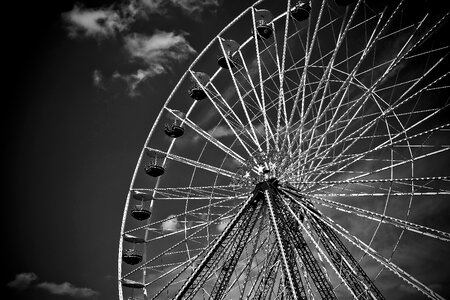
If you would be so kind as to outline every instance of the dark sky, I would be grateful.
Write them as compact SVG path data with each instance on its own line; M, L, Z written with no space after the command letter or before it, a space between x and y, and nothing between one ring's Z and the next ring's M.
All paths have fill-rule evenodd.
M150 35L160 32L171 32L184 39L198 53L230 21L254 1L219 1L217 6L213 4L191 13L179 7L167 5L163 10L139 17L123 31L116 29L113 33L103 36L87 36L82 32L70 37L69 23L62 16L76 7L83 9L120 9L110 1L56 1L50 5L40 1L24 3L11 1L3 7L3 90L2 104L4 201L2 222L6 236L3 248L2 281L2 293L9 299L65 299L95 295L100 299L117 299L117 252L123 208L134 168L142 146L156 116L173 87L195 56L194 53L178 61L163 58L167 68L159 75L150 74L135 90L130 90L130 75L148 65L138 58L132 59L124 47L126 34L136 33ZM22 280L23 286L10 286L17 274L30 274ZM95 73L100 81L94 82Z
M139 88L140 95L130 96L125 81L118 80L103 88L93 85L93 71L100 70L108 82L115 70L125 74L137 71L136 63L131 62L123 49L123 37L119 34L103 38L84 37L70 38L61 14L73 10L76 1L57 1L51 4L32 1L24 5L17 2L10 2L2 11L11 13L11 19L2 19L10 29L4 32L3 86L6 91L2 101L4 188L5 194L2 220L6 235L3 252L5 260L2 265L2 289L9 299L64 299L71 295L55 296L41 283L60 284L67 282L78 288L88 288L99 293L99 299L117 299L117 252L122 212L131 178L140 150L156 115L176 82L193 58L174 64L172 70L143 82ZM240 1L231 8L229 4L208 8L192 17L175 7L170 7L162 14L152 14L149 19L136 22L130 30L151 35L156 30L191 33L186 38L194 50L200 51L214 35L250 1ZM20 273L34 273L37 277L30 287L21 290L6 286ZM87 8L108 8L112 1L85 1L80 6Z

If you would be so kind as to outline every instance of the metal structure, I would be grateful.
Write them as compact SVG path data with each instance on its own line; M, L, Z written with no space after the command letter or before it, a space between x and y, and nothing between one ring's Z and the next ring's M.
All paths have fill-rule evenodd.
M449 223L444 221L449 212L450 178L449 64L449 40L443 38L449 13L437 5L420 1L322 0L261 0L254 3L223 29L197 57L175 87L160 111L141 152L126 201L121 230L118 273L119 299L398 299L404 294L442 300L448 290L442 287L449 276Z

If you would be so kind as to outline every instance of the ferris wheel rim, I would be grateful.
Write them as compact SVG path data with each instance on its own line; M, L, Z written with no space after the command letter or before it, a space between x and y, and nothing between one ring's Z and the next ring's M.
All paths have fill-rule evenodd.
M211 46L217 40L224 52L221 36L223 32L234 24L238 19L243 17L250 9L252 13L253 22L254 20L254 7L260 3L264 0L256 1L256 2L244 11L226 27L214 38L211 41L208 45L199 55L183 75L164 104L154 124L151 129L139 158L133 177L130 187L126 202L126 207L124 211L124 216L122 221L120 242L119 249L119 279L126 277L127 276L122 277L121 262L123 246L123 233L130 233L124 229L127 214L130 202L130 198L133 191L144 191L144 189L134 186L134 182L138 171L138 167L141 166L145 151L149 149L155 151L159 151L163 154L165 154L163 166L167 160L173 158L181 160L184 158L178 157L177 158L175 154L171 154L171 149L175 142L175 138L171 143L167 151L162 151L148 146L153 133L156 128L160 123L160 120L164 111L172 112L172 109L168 107L168 105L174 94L179 88L182 81L189 75L193 75L193 68L197 62L201 57ZM245 160L239 153L234 153L230 150L229 152L225 152L225 156L219 169L213 169L218 172L216 172L216 177L215 182L217 182L217 177L219 174L226 175L232 178L233 174L222 168L222 166L229 155L234 156L241 162ZM148 189L153 192L152 197L155 197L155 193L159 186L159 178L158 178L155 185L154 189ZM289 17L288 11L285 11L283 14L276 17L273 22L284 16L285 16L287 21ZM247 43L254 39L256 40L256 31L254 31L254 37L250 37L239 49L243 48ZM195 100L191 105L186 115L188 116L189 112L193 110L197 103ZM379 219L379 225L381 225L384 217L386 218L385 211ZM351 178L347 181L365 180L360 177L355 178ZM367 88L361 81L361 86L363 90L369 90L368 86ZM189 198L189 196L186 200L186 205L191 200L197 200L194 198ZM187 226L184 226L184 232L185 238L187 235ZM119 284L119 294L122 296L121 284ZM257 49L258 63L260 62L259 53L261 53ZM195 170L191 176L191 183L195 175ZM210 78L215 78L220 69ZM186 250L191 261L191 255L188 249ZM231 73L231 68L228 60L227 63L230 68L228 69ZM312 194L308 195L313 198L317 197ZM187 211L185 210L184 216L187 217ZM397 117L396 117L399 121L397 122L401 125L403 125ZM311 182L321 182L316 180L311 180ZM322 1L322 9L325 2L326 1ZM409 144L409 140L407 138L405 142ZM260 86L262 91L263 86L261 82ZM399 133L399 135L407 132L404 131ZM384 112L381 107L379 107L380 111ZM358 1L358 5L364 1ZM391 139L391 135L389 131L389 139ZM414 165L414 159L410 162ZM190 185L187 188L195 188ZM256 137L256 133L254 131L253 135ZM221 142L217 140L216 143L218 144ZM199 155L200 158L204 150ZM211 202L210 202L208 207L211 207ZM385 124L388 129L388 125L386 122ZM251 124L250 118L248 123ZM239 205L236 205L235 208L239 207ZM258 47L258 43L256 43L256 47ZM307 63L305 57L305 65ZM264 110L261 114L265 114ZM394 111L394 115L396 116L396 112ZM199 163L199 158L196 162ZM209 197L210 201L213 198ZM287 43L285 37L284 41ZM378 102L374 99L375 103ZM309 26L309 20L307 25ZM219 123L215 126L217 126L221 123ZM236 138L233 143L236 142ZM269 144L267 141L267 147ZM410 199L412 202L412 196ZM184 222L187 222L186 218ZM375 236L375 232L372 238ZM370 249L370 243L368 247ZM288 1L289 6L290 1ZM354 12L357 10L355 8ZM381 99L383 97L378 97ZM183 160L186 162L188 160ZM321 196L319 193L319 198ZM236 90L239 92L239 89ZM188 120L186 116L186 120ZM266 135L268 134L266 131ZM309 27L308 31L309 34ZM311 47L312 50L312 44Z

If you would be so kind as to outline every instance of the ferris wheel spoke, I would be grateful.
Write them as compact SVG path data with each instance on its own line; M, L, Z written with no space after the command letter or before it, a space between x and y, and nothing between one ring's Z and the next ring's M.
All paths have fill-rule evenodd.
M215 84L210 83L211 87L214 91L214 94L211 94L206 88L202 86L196 77L197 76L193 76L197 82L197 84L200 84L203 90L211 101L216 110L231 130L247 153L247 154L251 155L252 151L249 150L250 145L244 141L238 132L246 133L248 132L244 130L240 131L236 128L246 128L238 116L237 116L232 107L230 107L228 103L222 96L218 90L214 85ZM248 133L248 137L254 142L253 137ZM233 116L234 120L229 119L228 116ZM231 124L235 122L239 125L237 126ZM224 106L224 107L219 106L219 103ZM192 71L190 71L192 75L194 75ZM215 101L217 98L218 102Z
M336 139L339 140L342 135L346 130L345 129L352 123L354 119L358 114L362 112L362 108L371 95L376 89L383 81L398 64L402 61L404 57L419 45L433 30L430 30L425 34L416 42L406 50L404 51L414 36L414 35L421 27L425 19L424 17L416 28L414 32L404 44L402 48L386 69L385 71L366 92L353 103L338 119L330 124L326 131L332 130L335 126L341 122L345 122L347 124L341 132ZM444 20L442 19L436 24L439 24ZM345 120L343 119L349 115L348 119ZM351 115L349 114L353 111L355 112Z
M350 292L355 296L352 290L343 276L342 269L337 267L324 252L324 249L320 246L318 242L312 235L310 229L306 228L306 227L303 223L303 221L299 218L298 213L294 212L291 205L281 196L282 203L285 207L286 211L289 212L290 216L295 220L302 230L308 237L320 255L325 258L326 262L330 265L332 269L341 281ZM288 197L292 201L298 205L297 200L292 197L288 191L284 191L284 195Z
M294 192L296 194L301 197L305 197L320 205L322 205L342 211L347 213L353 215L373 220L379 222L389 224L399 228L444 241L450 241L450 233L444 232L439 230L414 223L371 211L345 204L325 198L324 198L319 195L308 193L302 193ZM284 191L289 192L294 193L290 190L286 190ZM341 197L346 197L345 194ZM394 194L389 195L394 197Z
M256 58L258 72L259 78L259 86L260 90L259 90L262 107L264 130L265 134L266 152L269 152L269 146L270 148L269 139L269 128L270 126L267 119L266 108L265 94L264 87L264 83L262 71L262 63L259 46L257 33L255 11L255 7L253 6L251 11L252 25L253 39L255 44ZM259 150L262 151L261 147Z
M186 295L194 296L197 292L199 288L202 281L207 279L208 274L211 270L212 264L223 254L225 245L229 244L229 238L234 229L235 231L237 226L238 222L242 221L242 216L249 213L253 213L253 211L246 211L249 207L251 208L250 204L253 200L253 196L250 196L246 201L241 207L237 213L233 218L228 224L222 233L221 236L216 239L211 247L205 255L203 259L193 273L185 282L178 292L174 299L180 299Z
M258 140L257 133L256 135L255 129L250 119L250 117L248 113L247 108L241 94L241 92L237 83L237 81L233 71L230 65L230 63L229 59L226 59L226 61L234 86L243 110L245 115L252 134L252 139L260 151L262 151L261 146ZM221 37L218 37L219 44L223 54L226 57L228 57L228 54L225 49Z
M395 147L396 145L406 141L408 143L408 147L410 145L408 141L414 138L443 128L448 127L449 124L446 124L437 128L413 135L409 137L400 140L392 141L387 141L377 146L370 150L365 153L367 155L368 152L375 152L375 151L391 147ZM432 151L422 155L414 157L410 159L391 164L392 168L421 159L434 155L438 154L449 149L447 146L443 145L438 150ZM418 122L412 125L403 131L399 133L392 138L392 140L402 135L404 135L411 129L415 127L420 123L421 123L428 118L423 118ZM342 170L345 168L361 159L364 155L358 154L355 160L353 160L337 170ZM372 174L388 169L388 167L384 167L370 172ZM351 179L357 179L362 177L368 175L368 173L364 173L367 175L361 175L357 177ZM331 176L325 176L324 180Z
M145 188L136 188L132 189L133 193L140 195L155 195L152 197L166 197L164 196L173 197L187 197L191 196L202 197L234 197L239 198L249 193L245 192L237 192L243 188L239 185L228 185L222 186L218 185L216 186L212 186L201 186L179 187L171 187Z
M338 141L334 141L332 145L328 147L325 151L316 157L319 157L315 170L316 172L319 167L324 168L340 164L345 161L350 161L352 158L342 158L346 153L359 139L353 139L354 134L356 132L362 131L357 137L362 137L369 129L375 125L377 121L382 120L387 115L393 112L394 108L391 106L384 111L377 117L372 120L365 125L359 128L344 139ZM338 170L341 170L364 157L365 155L374 151L383 149L399 143L401 141L406 141L411 138L399 140L395 140L399 137L406 135L406 133L433 116L444 110L448 105L442 108L432 111L432 113L414 123L407 128L404 128L398 133L389 139L367 151L356 155L356 159L345 165ZM339 144L346 141L350 137L352 137L352 141L346 148L342 149L338 155L330 162L325 165L321 164L328 152L329 153ZM400 104L404 104L418 94L427 89L443 78L442 77L438 80L433 82L428 85L413 95L396 105L397 108ZM418 134L411 136L417 138ZM330 176L322 179L324 180Z
M229 209L218 217L213 220L207 221L200 226L196 226L197 229L192 233L191 233L184 238L175 243L171 246L167 247L165 251L160 253L157 255L146 261L138 267L127 273L121 278L125 278L134 273L146 267L155 261L159 259L164 256L166 252L171 251L175 249L181 245L184 244L190 240L196 238L198 234L202 231L207 227L230 215L234 211L238 208L242 209L244 206L241 204L233 207ZM173 216L166 219L166 220L170 220L174 218ZM150 227L150 224L142 227ZM131 231L125 232L130 233Z
M322 90L322 86L325 85L323 89L322 97L320 101L318 110L317 115L321 114L323 102L327 88L328 88L331 72L337 56L337 54L350 28L350 25L353 20L361 2L362 1L358 1L348 21L345 23L346 15L343 16L344 21L342 22L340 31L338 37L337 41L335 40L336 45L330 53L332 54L326 66L322 76L320 80L317 88L312 98L311 103L315 101L319 95L319 91ZM308 108L305 114L307 118L309 111ZM325 55L321 55L320 58L325 58ZM318 119L317 117L316 121L317 123ZM347 15L348 10L346 10Z
M231 197L230 196L224 197L215 197L209 196L211 197L205 196L204 197L198 196L186 196L184 197L180 196L174 197L176 196L162 195L164 197L155 197L154 200L158 201L158 200L162 201L171 200L177 201L176 200L182 201L187 200L206 200L213 201L237 199L243 199L247 198L245 196Z
M178 277L182 274L199 255L198 253L196 256L191 259L185 261L177 266L170 269L157 277L151 281L147 282L144 287L146 287L155 283L171 275L175 272L182 267L184 267L179 273L170 280L169 281L170 284L173 284ZM151 299L156 299L160 294L167 290L168 285L166 284L160 291L156 293L154 297Z
M279 46L275 45L276 56L277 58L276 60L279 72L279 94L278 99L277 122L277 133L275 144L278 148L281 130L281 118L283 114L286 131L286 135L285 135L288 140L288 145L290 145L290 141L287 132L287 121L288 123L286 105L284 97L284 81L286 61L286 54L288 38L289 22L290 14L286 12L285 20L284 35L282 41L282 45L281 62L278 53L278 47ZM287 11L289 11L291 6L291 0L287 0ZM274 27L274 41L277 41L276 31Z
M257 0L217 34L188 68L162 107L144 144L126 199L119 246L119 300L131 297L149 299L275 299L384 299L383 295L393 297L384 280L403 281L431 299L443 299L425 285L425 274L420 276L414 268L403 269L396 264L406 247L415 242L437 245L426 250L434 256L450 241L450 233L439 221L445 211L445 199L450 196L450 177L445 167L450 148L450 125L446 117L450 106L448 95L450 91L448 63L450 44L443 39L450 13L407 1L399 0L393 5L360 0ZM219 55L213 76L193 70L212 70L212 56L219 49ZM194 101L187 104L181 88L192 82L187 92ZM364 233L355 229L353 222L369 225ZM161 168L165 175L149 179L157 168ZM162 115L166 115L174 122L163 127ZM243 43L222 39L227 36Z
M208 204L194 209L188 210L182 213L177 214L173 214L166 218L140 226L130 229L124 232L124 234L127 234L141 230L153 230L157 228L157 226L161 226L163 222L169 221L190 215L195 216L199 216L196 218L204 220L205 210L207 211L212 207L220 209L221 208L225 208L229 212L235 210L239 205L234 204L231 202L235 199L224 199L222 200L218 200L217 202ZM206 221L210 222L215 222L220 221L226 217L226 215L222 213L218 214L209 214L214 217ZM226 205L230 202L231 204Z
M435 299L444 300L444 298L429 288L424 284L383 256L356 237L350 233L338 224L337 224L327 217L319 214L313 210L309 209L309 212L317 218L319 218L325 225L357 247L365 253L374 259L383 266L402 279L414 288L421 292L426 296L431 299Z
M366 177L367 176L376 174L391 169L415 162L419 160L427 158L431 156L439 154L444 152L450 150L450 147L443 147L442 149L436 150L423 155L417 156L407 160L403 160L385 167L375 169L371 171L367 172L361 172L360 174L350 177L349 180L353 180ZM328 172L330 173L321 179L325 180L330 177L337 172L335 171L331 172ZM315 180L317 180L317 177L321 175L321 173L319 173L318 175L317 173ZM345 166L351 165L353 163L350 163ZM345 172L350 174L354 172L352 172ZM313 175L313 173L310 174ZM360 159L359 157L358 160Z
M447 50L446 52L448 53L448 48L449 50L450 46L448 45L440 47L434 49L426 50L428 51L423 51L419 53L413 55L409 55L405 57L406 60L410 59L415 58L426 55L429 55L436 52L440 52L444 50Z
M235 159L241 163L244 163L244 158L237 153L232 150L219 141L210 134L205 131L198 126L193 122L186 117L187 118L182 118L176 114L175 114L173 110L166 108L171 114L179 120L184 122L184 124L186 124L201 136L203 137L211 143L213 144L228 155L232 156Z
M347 76L345 81L343 83L330 101L326 108L323 112L317 119L322 119L325 113L334 103L340 93L345 89L344 96L347 91L349 86L349 85L354 77L360 66L361 66L367 55L373 47L380 36L387 26L391 21L398 10L402 3L402 1L396 8L379 32L375 35L380 25L384 15L384 12L381 14L369 40L364 50L360 52L361 54L359 60L353 69L351 73ZM329 134L330 128L333 123L333 121L337 116L337 108L328 124L330 124L327 129L321 137L315 141L314 145L318 143L323 143L324 138ZM297 131L295 134L302 138L302 131ZM339 107L344 99L343 96L336 107ZM299 147L299 151L301 151L301 147ZM309 136L308 133L305 138ZM346 62L345 60L340 63Z
M232 178L236 178L238 175L232 172L213 166L190 159L176 155L171 153L167 153L161 150L149 147L145 147L150 151L152 151L159 154L165 155L165 158L187 165L188 165L205 170L209 171L213 173L221 175L225 177Z
M322 17L325 4L325 0L322 0L322 3L319 12L314 30L312 35L311 40L308 39L310 30L309 29L309 21L308 26L307 47L309 47L305 54L305 62L302 75L301 81L297 91L295 100L294 101L293 107L297 107L300 99L301 91L302 91L301 87L305 88L304 87L306 81L308 66L311 55L317 36L319 29L320 22ZM304 92L301 101L301 113L300 118L304 123L304 105L305 101L304 96ZM289 119L288 127L290 127L293 121L295 113L295 109L292 109Z
M243 71L243 75L245 79L250 85L251 87L251 92L250 90L248 94L253 94L255 98L255 101L258 107L258 108L262 110L263 108L260 97L259 96L257 92L257 89L254 82L253 83L252 74L249 69L243 55L241 51L239 50L238 52L240 56L241 61L245 71L244 73Z
M299 184L304 186L304 191L311 195L319 191L329 189L338 189L342 191L346 190L351 191L348 187L356 184L356 188L372 189L372 190L376 188L382 191L388 191L388 196L392 191L397 193L401 192L403 188L415 188L411 190L411 196L416 194L416 192L421 191L422 193L427 192L431 193L436 192L440 194L450 192L450 187L447 187L450 177L448 176L436 176L434 177L425 177L403 178L395 178L395 177L387 179L379 178L381 179L351 180L327 181L320 181L316 182L312 181L298 181L300 182L291 181L291 184ZM383 188L382 183L389 184L389 188ZM424 182L419 184L418 182Z
M326 67L320 80L317 88L311 100L311 103L315 102L321 90L323 85L325 85L323 89L322 96L319 103L319 106L316 113L318 117L314 117L315 121L313 125L312 124L311 136L309 139L309 143L305 158L305 163L307 162L306 158L307 158L309 151L314 140L314 137L317 131L316 129L318 124L321 119L320 115L326 112L328 107L328 104L322 112L322 107L324 103L326 92L329 86L331 74L336 57L339 49L345 39L351 23L361 2L359 0L346 24L343 20L340 31L336 45L327 66ZM305 113L305 117L308 117L308 115L312 106L309 106ZM307 165L303 164L302 171L303 172ZM347 18L344 16L344 20Z
M362 52L358 62L353 69L351 73L347 76L346 80L342 83L337 92L335 92L332 98L322 112L319 111L318 117L316 119L316 126L312 125L314 129L318 125L320 125L318 121L323 120L324 116L330 109L334 103L340 93L345 89L344 94L348 91L349 84L351 83L352 79L366 57L366 56L375 44L379 36L391 19L389 19L383 28L378 32L377 36L375 36L384 14L384 11L378 19L378 21L365 48ZM316 152L313 156L317 157L319 153L318 152L326 138L330 133L328 130L326 131L313 142L313 138L315 130L310 130L311 134L310 143L308 149L314 149L313 145L319 143ZM333 123L333 119L337 116L338 109L335 109L335 112L332 117L330 121L328 121L330 125ZM340 101L336 107L340 106L344 98L343 96ZM309 151L305 152L305 158L311 152ZM323 102L325 95L325 91L323 94L322 100ZM326 82L330 82L330 78L328 77ZM336 51L332 54L335 55ZM329 74L331 76L331 70Z

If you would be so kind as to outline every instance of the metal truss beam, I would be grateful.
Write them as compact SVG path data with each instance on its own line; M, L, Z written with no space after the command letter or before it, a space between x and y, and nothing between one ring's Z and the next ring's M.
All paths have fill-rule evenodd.
M284 238L289 239L291 248L293 253L297 252L301 260L309 275L313 280L318 292L322 299L338 299L333 291L333 287L327 278L306 242L306 241L299 229L299 227L295 219L289 215L287 211L282 209L280 205L277 209L283 224ZM300 210L294 208L294 212L301 214Z
M385 299L384 297L365 272L356 260L335 233L323 222L317 216L310 216L310 222L320 239L328 255L336 268L341 270L342 276L346 281L348 285L358 299L365 299L369 300L374 299Z
M326 225L317 215L308 213L308 215L311 226L319 237L322 245L331 261L335 267L340 273L340 277L343 279L355 298L369 300L374 299L381 300L385 299L384 297L349 251L333 230ZM299 203L304 202L303 198L293 191L294 189L290 186L289 197L295 197ZM308 210L314 209L310 202L305 202L305 208ZM302 208L296 203L292 203L292 206L299 210Z
M280 228L283 225L274 208L274 198L276 197L275 188L272 182L268 182L259 183L261 192L264 193L265 202L269 209L270 218L273 230L275 234L278 246L282 260L284 277L287 286L293 299L302 299L301 296L304 292L303 286L301 282L301 278L296 278L293 268L293 263L288 255L291 250L288 243L282 236ZM288 250L289 252L285 251Z
M250 205L243 217L243 221L234 235L234 239L228 251L228 255L224 258L223 262L224 262L215 284L210 294L209 299L217 300L222 299L230 280L231 276L235 269L239 259L243 251L258 220L262 207L261 202L254 201Z
M248 215L250 211L254 211L255 207L254 202L256 197L253 195L248 198L239 211L227 226L222 233L214 242L207 253L205 254L203 259L191 275L185 282L174 298L175 300L188 299L192 299L201 287L203 283L207 280L213 269L224 255L227 247L234 236L234 233L239 230L240 226L245 220L244 216Z

